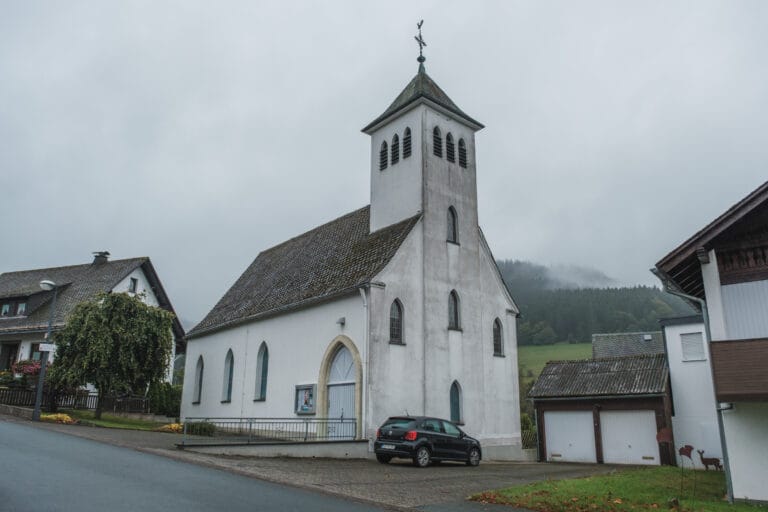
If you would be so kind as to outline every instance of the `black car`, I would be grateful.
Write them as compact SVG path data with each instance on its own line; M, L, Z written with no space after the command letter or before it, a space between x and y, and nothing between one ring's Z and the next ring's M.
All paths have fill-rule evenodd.
M434 461L462 461L471 466L477 466L481 460L482 454L479 441L467 435L452 422L438 418L428 417L399 416L388 418L377 431L374 449L378 462L386 464L393 458L410 458L417 467L425 467Z

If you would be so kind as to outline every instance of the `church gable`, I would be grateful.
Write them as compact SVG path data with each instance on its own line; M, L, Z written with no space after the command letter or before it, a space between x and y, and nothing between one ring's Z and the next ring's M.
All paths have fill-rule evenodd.
M261 253L209 313L189 334L190 338L233 325L245 320L254 319L289 310L346 293L368 282L388 263L418 220L418 215L371 233L369 229L370 207L366 206L267 250Z

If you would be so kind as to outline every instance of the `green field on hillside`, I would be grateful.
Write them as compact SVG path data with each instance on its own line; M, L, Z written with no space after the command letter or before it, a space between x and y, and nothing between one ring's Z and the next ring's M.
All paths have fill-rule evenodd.
M546 362L554 360L570 360L589 359L592 355L591 343L581 343L577 344L561 343L550 345L530 345L518 347L518 362L520 373L524 380L535 380L543 368Z

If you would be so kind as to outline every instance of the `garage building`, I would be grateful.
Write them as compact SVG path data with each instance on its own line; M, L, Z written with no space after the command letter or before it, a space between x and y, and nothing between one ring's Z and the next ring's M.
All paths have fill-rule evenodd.
M537 419L540 461L559 461L626 464L661 465L675 465L671 425L672 407L667 360L664 353L634 356L574 361L548 362L528 395L533 401Z

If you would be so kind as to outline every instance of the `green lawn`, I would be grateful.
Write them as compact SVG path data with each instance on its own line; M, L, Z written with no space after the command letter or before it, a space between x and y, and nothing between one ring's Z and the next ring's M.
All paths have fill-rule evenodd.
M81 410L60 410L74 419L80 420L82 423L95 425L96 426L110 428L118 428L134 430L153 430L163 425L163 423L130 418L126 418L105 413L102 414L102 418L99 420L94 419L94 412Z
M552 345L530 346L518 346L518 362L520 373L525 380L534 380L537 378L547 361L558 360L567 360L588 359L592 357L591 343L581 343L577 344L561 343Z
M673 509L680 512L689 511L704 511L755 512L768 509L743 503L731 505L724 501L725 487L723 472L681 470L675 467L664 466L660 467L622 470L608 475L568 480L552 480L494 491L489 491L470 497L475 501L522 507L541 512L639 511L650 510L670 510L671 500L677 500L679 507Z

